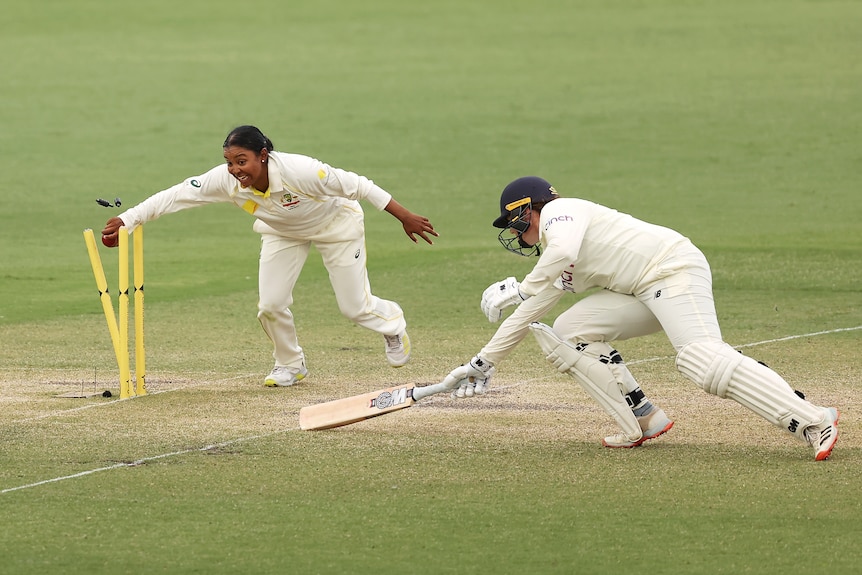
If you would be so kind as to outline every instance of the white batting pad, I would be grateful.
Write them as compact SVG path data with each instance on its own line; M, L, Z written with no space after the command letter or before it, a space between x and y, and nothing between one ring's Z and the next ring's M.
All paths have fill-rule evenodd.
M607 412L616 420L629 440L636 441L642 437L642 431L636 418L626 401L620 388L620 384L607 364L600 361L595 357L578 349L571 343L561 340L549 326L538 322L532 322L529 327L546 356L546 359L562 373L567 373L580 383L587 393ZM585 349L593 344L588 344Z
M768 421L805 441L804 431L808 426L820 423L824 418L824 411L799 397L787 382L771 369L749 357L745 356L726 343L716 342L697 342L684 346L677 355L676 364L680 372L708 392L722 398L729 398L753 411Z

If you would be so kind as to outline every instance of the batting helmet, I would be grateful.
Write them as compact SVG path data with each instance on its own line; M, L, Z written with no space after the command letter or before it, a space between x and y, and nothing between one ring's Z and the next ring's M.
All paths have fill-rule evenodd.
M494 227L505 229L511 225L513 219L517 219L521 211L516 208L536 203L542 203L558 198L558 194L551 184L543 178L532 176L517 178L506 186L501 195L500 204L501 215L493 223Z

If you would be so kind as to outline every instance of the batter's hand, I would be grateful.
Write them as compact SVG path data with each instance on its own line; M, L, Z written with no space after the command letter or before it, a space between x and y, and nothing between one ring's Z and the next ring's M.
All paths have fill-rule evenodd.
M526 299L521 293L519 287L519 283L515 277L508 277L507 279L493 284L486 289L483 293L480 305L481 309L491 323L499 322L502 317L502 310L508 307L519 304Z
M477 355L473 357L467 366L466 377L460 380L457 387L453 390L451 397L454 399L468 398L476 395L484 395L490 386L491 377L495 372L494 366L490 363ZM451 377L458 377L455 372L464 367L464 365L449 373Z
M459 387L454 390L450 396L453 399L469 398L486 394L490 387L492 375L496 372L492 367L483 377L469 376L459 382Z
M118 234L120 227L124 226L125 224L121 218L117 217L112 217L107 222L102 232L102 240L103 244L109 247L116 247L118 244Z

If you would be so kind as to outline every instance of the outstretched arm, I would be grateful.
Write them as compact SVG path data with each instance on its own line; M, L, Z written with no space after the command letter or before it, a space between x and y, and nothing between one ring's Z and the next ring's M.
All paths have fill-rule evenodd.
M415 236L416 234L429 244L434 244L426 234L438 237L438 233L434 231L433 226L426 217L410 212L393 198L389 201L384 210L398 219L402 224L405 232L414 243L418 241Z
M124 225L130 233L138 226L164 215L203 205L221 202L231 202L230 188L233 182L233 177L229 175L226 166L222 164L201 175L189 178L178 184L154 194L138 204L115 217L109 219L102 230L103 244L113 247L117 245L119 228Z

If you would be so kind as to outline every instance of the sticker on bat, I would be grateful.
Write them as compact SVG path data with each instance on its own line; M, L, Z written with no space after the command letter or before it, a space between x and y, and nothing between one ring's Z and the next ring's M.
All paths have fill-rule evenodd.
M376 407L381 410L389 408L395 405L399 405L405 403L408 397L408 392L412 392L412 389L404 388L397 389L392 392L384 391L375 398L371 399L369 407L371 408ZM410 395L412 398L412 393Z

